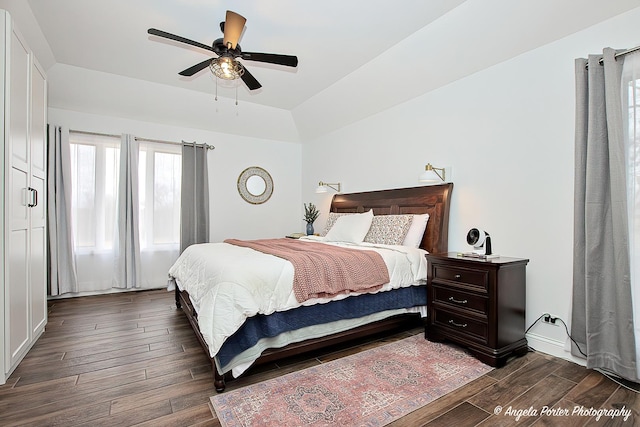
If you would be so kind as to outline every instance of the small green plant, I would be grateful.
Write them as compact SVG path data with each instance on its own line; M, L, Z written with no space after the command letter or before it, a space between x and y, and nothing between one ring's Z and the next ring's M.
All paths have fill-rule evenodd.
M313 203L309 203L308 206L305 202L304 206L305 210L304 220L309 224L312 224L318 217L320 213L317 209L315 205Z

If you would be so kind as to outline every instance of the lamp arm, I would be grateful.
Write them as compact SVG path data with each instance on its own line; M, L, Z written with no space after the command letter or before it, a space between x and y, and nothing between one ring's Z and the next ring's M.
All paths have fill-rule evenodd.
M434 173L444 182L446 173L444 168L433 167L429 162L425 167L425 171L431 171ZM441 170L441 173L437 172Z
M432 167L432 169L436 175L438 175L442 181L445 181L445 168L442 168ZM442 174L441 174L437 171L441 171Z
M320 181L319 184L319 186L326 186L330 188L339 193L341 192L341 183L327 183Z

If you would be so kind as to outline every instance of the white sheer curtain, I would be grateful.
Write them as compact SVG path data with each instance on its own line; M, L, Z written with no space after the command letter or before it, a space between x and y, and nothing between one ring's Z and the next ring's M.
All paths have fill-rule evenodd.
M134 150L138 160L123 166L122 176L132 173L136 175L135 194L123 200L133 205L120 203L122 213L118 213L118 196L127 194L117 190L121 183L121 157L126 155L121 152L122 142L120 137L70 132L72 176L72 220L79 292L98 292L108 290L113 287L160 288L166 286L167 271L179 255L181 145L140 141L129 144ZM136 229L137 244L131 235L120 244L117 230L125 230L128 216L130 230ZM128 246L132 256L127 263L118 248ZM119 228L117 224L126 224Z
M72 189L72 211L71 215L74 239L74 252L76 257L78 292L92 292L110 289L112 285L115 257L115 233L119 163L120 159L120 138L98 135L70 132Z
M630 267L632 290L635 341L637 358L640 358L640 213L640 51L626 55L624 62L622 77L622 97L625 125L624 124L626 146L625 155L627 178L627 198L629 237ZM638 378L640 378L640 360L636 359L636 364L638 371Z
M178 257L180 242L180 228L181 218L180 211L181 189L181 146L163 143L146 142L141 139L140 144L139 171L139 208L140 230L141 272L141 286L145 288L156 288L166 286L168 270Z

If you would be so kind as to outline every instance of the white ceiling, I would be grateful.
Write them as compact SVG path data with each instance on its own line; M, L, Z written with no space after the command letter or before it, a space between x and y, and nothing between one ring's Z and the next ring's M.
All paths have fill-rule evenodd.
M291 68L247 61L242 62L263 85L258 91L250 91L242 84L237 91L240 101L290 111L303 139L355 121L533 49L576 32L640 5L640 0L399 0L394 2L386 0L243 0L27 0L46 46L33 47L45 69L60 64L211 94L216 90L208 68L189 78L179 76L178 72L205 59L212 52L147 35L147 29L153 27L206 44L221 36L219 24L228 8L245 16L247 21L240 43L244 51L290 54L299 56L298 68ZM219 95L228 98L236 97L235 89L219 85ZM16 5L15 0L0 0L0 4ZM321 113L324 121L316 120Z
M386 0L369 0L362 2L339 0L308 1L290 0L267 1L249 0L238 2L215 0L28 0L33 12L50 46L56 62L210 93L214 84L208 68L190 78L178 76L178 72L211 56L209 51L147 35L147 29L153 27L209 45L222 35L218 24L224 20L226 10L230 9L248 18L240 44L245 51L290 54L299 56L299 67L291 68L247 61L242 62L262 84L264 88L251 92L241 85L240 98L255 103L286 109L292 109L456 6L464 0L408 0L400 7Z

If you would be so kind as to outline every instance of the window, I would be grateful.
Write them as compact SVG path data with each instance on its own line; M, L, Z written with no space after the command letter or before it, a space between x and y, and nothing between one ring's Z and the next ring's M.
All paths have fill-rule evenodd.
M180 195L181 173L181 147L165 144L142 142L140 146L139 161L139 194L140 244L143 251L149 248L175 245L179 245L180 239Z
M112 287L111 277L114 265L118 200L118 182L120 163L120 137L87 134L80 132L69 132L70 141L72 188L72 224L79 285L84 290L104 290ZM141 287L162 287L166 285L166 270L178 257L180 237L181 146L165 143L139 141L138 201L139 227L138 233L140 242L142 281Z
M636 378L640 378L640 326L640 181L640 54L636 52L625 55L622 76L623 91L622 96L623 106L626 107L626 114L623 114L626 149L625 155L627 179L628 241L630 256L630 275L633 311L634 334L636 350Z
M114 241L117 201L117 180L119 165L120 147L120 139L115 137L89 135L77 133L70 133L70 139L72 178L72 222L75 248L79 251L91 252L98 251L109 251L113 249Z

